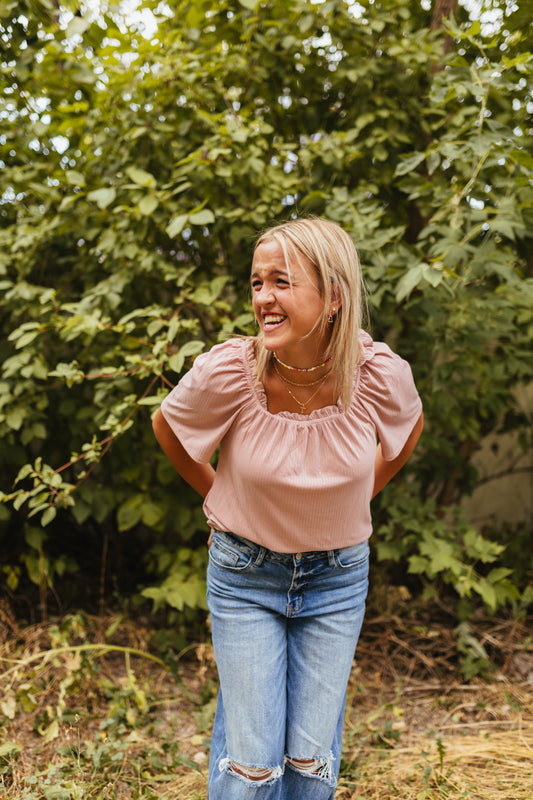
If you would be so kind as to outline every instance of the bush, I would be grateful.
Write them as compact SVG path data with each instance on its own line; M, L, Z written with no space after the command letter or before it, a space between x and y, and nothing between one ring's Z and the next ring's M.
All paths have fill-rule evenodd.
M174 476L152 438L149 415L198 353L228 335L253 331L247 285L253 235L267 223L298 213L321 213L346 227L361 252L368 288L373 331L410 360L424 400L427 428L401 492L376 503L380 556L399 560L423 579L426 594L444 583L460 597L478 598L492 610L517 600L532 575L505 563L504 531L476 531L454 508L477 484L472 459L484 435L512 430L520 434L524 448L531 445L531 420L514 401L514 387L532 382L533 282L532 278L531 33L526 11L492 3L501 16L489 32L458 6L456 18L434 30L431 11L401 0L380 0L363 9L335 0L320 4L223 0L218 3L174 0L159 12L157 30L150 35L112 10L71 12L42 2L3 4L3 130L0 142L5 187L2 197L0 426L4 449L1 531L4 588L21 596L29 583L39 588L42 615L52 597L64 606L81 602L75 570L92 574L91 604L137 592L174 608L202 607L200 577L206 532L197 497ZM526 548L526 530L517 534Z

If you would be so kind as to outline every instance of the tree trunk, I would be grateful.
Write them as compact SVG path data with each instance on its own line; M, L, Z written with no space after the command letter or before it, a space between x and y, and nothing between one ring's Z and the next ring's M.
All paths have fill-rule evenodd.
M458 4L458 0L435 0L431 24L431 30L438 30L442 28L443 24L443 20L448 19L451 15L455 13ZM452 40L452 36L447 36L443 43L443 50L444 54L448 53L450 49Z
M458 0L435 0L431 25L431 30L437 30L441 28L443 19L448 18L455 12L457 8Z

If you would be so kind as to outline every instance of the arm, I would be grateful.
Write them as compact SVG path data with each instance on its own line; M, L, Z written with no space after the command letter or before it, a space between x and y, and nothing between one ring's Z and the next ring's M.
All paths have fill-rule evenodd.
M172 465L182 478L204 498L210 490L214 480L215 470L210 464L204 464L194 461L189 455L179 440L175 435L159 409L154 416L152 425L156 438Z
M423 415L422 413L414 426L402 450L398 456L391 461L386 461L383 457L381 448L381 444L378 444L376 458L374 484L372 497L373 499L405 464L412 453L422 432L423 426Z

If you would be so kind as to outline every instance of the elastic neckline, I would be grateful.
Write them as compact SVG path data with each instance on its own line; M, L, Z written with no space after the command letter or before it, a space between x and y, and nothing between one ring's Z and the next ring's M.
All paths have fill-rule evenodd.
M256 407L273 419L281 419L303 423L314 423L344 415L345 410L339 397L335 404L316 409L307 414L301 414L297 412L283 411L273 414L268 410L268 403L265 389L263 385L255 382L255 358L253 340L249 339L243 348L242 353L246 377L250 394ZM373 340L366 331L360 330L361 358L358 366L355 371L353 387L354 397L358 389L361 378L361 367L373 358L376 352ZM353 404L345 411L348 413Z
M255 404L265 413L270 417L274 419L284 419L298 421L299 423L306 422L316 422L328 418L334 417L343 412L343 408L339 398L335 404L312 410L309 414L302 414L295 412L285 410L274 414L268 410L268 402L265 389L262 383L256 383L255 378L255 356L253 350L253 343L251 340L243 353L243 358L248 385L250 392Z

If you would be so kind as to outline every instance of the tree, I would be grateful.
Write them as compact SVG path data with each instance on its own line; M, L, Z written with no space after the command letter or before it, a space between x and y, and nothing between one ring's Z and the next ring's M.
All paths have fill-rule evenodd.
M531 158L531 34L523 12L493 1L501 18L489 32L460 5L441 29L432 24L440 12L402 0L377 0L364 6L333 0L321 3L241 0L171 2L165 12L154 2L140 5L159 22L151 36L110 8L71 10L42 1L15 3L2 4L3 159L2 232L2 363L0 424L7 454L4 472L5 579L13 592L26 569L42 591L81 562L72 532L101 551L101 586L109 585L111 563L123 591L129 556L134 566L144 554L150 570L167 579L150 593L157 603L198 606L201 596L194 536L203 529L197 499L175 479L152 441L148 415L199 351L228 335L253 330L246 286L253 236L268 223L295 213L322 213L346 227L360 250L367 280L373 330L410 359L425 402L428 429L409 483L395 484L374 512L383 532L378 555L404 561L413 572L451 585L461 597L478 592L491 610L515 597L528 583L531 565L512 580L500 542L447 514L476 483L471 457L488 431L518 430L526 447L531 425L514 400L513 387L532 381ZM419 542L423 526L433 535L433 545ZM445 544L450 550L448 561L436 557ZM13 530L24 532L25 544L12 538Z

